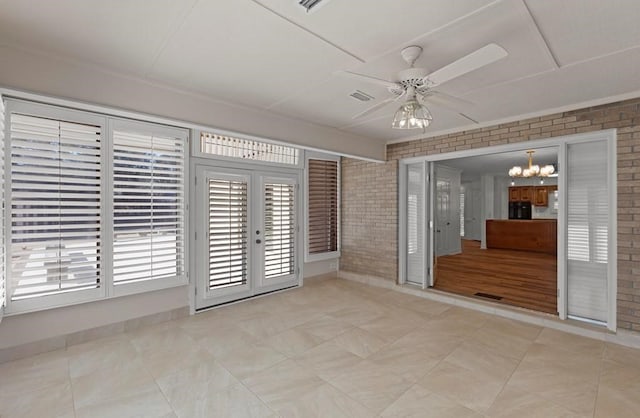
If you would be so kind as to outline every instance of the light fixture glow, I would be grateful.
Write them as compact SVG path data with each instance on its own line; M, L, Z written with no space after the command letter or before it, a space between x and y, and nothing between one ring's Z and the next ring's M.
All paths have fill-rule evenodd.
M392 128L399 129L421 129L424 131L430 124L433 118L429 110L424 105L420 104L414 94L414 96L407 100L396 112L392 124Z
M519 166L515 166L511 168L508 172L510 177L548 177L553 175L555 171L555 167L552 165L546 165L542 167L538 165L534 165L532 157L535 152L534 150L527 150L528 158L528 167L523 169Z

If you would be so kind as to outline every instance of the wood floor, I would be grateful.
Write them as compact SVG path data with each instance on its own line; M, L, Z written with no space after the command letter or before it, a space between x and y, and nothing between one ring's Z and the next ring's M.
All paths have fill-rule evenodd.
M462 254L437 257L435 269L435 289L516 306L553 314L557 314L557 301L556 296L557 280L556 276L557 262L555 255L522 251L494 249L480 249L480 241L462 240ZM482 293L502 298L500 300L479 296L475 293Z

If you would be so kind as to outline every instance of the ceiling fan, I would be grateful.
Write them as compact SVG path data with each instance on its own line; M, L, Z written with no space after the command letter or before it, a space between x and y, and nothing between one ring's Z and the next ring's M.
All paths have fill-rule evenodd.
M476 123L477 122L459 111L472 103L432 89L446 82L502 59L508 55L507 51L496 44L491 43L431 73L425 69L413 67L422 52L422 46L411 46L404 48L401 52L402 58L409 64L409 68L399 72L396 81L391 81L348 71L343 71L338 74L386 87L392 96L354 116L354 120L373 113L390 104L406 98L405 102L396 113L392 127L400 129L426 128L433 118L424 104L433 104L443 106L455 111Z

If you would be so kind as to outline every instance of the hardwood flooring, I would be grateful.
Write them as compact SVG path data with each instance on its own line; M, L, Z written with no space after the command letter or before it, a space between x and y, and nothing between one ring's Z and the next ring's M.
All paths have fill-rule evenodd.
M480 249L480 241L462 240L462 254L437 257L435 268L435 289L477 298L553 314L557 313L556 289L557 285L557 260L555 255L523 251L495 249ZM476 295L476 293L485 293L485 297ZM499 297L499 301L487 295Z

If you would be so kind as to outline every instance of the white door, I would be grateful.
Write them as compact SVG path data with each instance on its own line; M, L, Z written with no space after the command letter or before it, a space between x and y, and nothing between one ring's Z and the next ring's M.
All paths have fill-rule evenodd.
M464 221L465 225L464 236L465 239L475 240L479 241L481 239L480 222L480 206L481 204L479 182L476 181L467 183L464 189L465 200L464 209Z
M425 288L430 284L429 245L429 234L427 226L428 200L428 177L427 173L428 167L425 162L406 165L406 170L403 174L406 178L405 200L406 216L406 240L403 246L406 256L405 281L412 284L419 285Z
M219 304L297 285L298 281L297 226L297 195L299 180L297 174L267 174L250 170L228 169L201 166L196 169L197 182L196 237L197 276L196 281L196 309L202 309Z
M436 248L436 256L461 253L460 222L460 171L437 165L435 169L435 191L434 212L436 224L435 244Z

